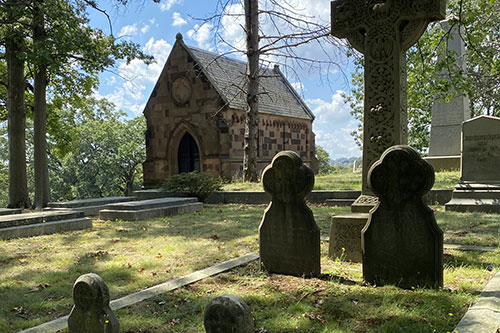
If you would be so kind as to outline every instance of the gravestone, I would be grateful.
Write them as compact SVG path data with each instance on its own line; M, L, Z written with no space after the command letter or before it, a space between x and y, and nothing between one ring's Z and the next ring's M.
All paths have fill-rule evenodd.
M335 257L343 254L347 260L359 261L361 255L360 234L351 231L360 230L367 222L369 210L378 202L368 187L367 178L368 170L388 147L407 143L407 93L405 51L419 39L430 21L439 20L445 17L445 0L403 0L399 1L363 0L337 0L331 2L331 35L340 38L347 38L351 45L364 55L364 118L363 122L362 193L351 207L352 214L332 218L329 255Z
M207 333L250 333L254 332L254 327L250 309L246 303L240 298L234 295L227 294L219 296L211 300L205 309L204 316L204 326Z
M434 167L435 171L460 168L461 136L462 123L470 118L469 101L467 95L457 91L455 97L449 102L439 100L438 95L432 105L432 116L430 138L429 156L425 158ZM450 53L456 57L455 69L465 71L466 67L464 42L461 36L464 36L463 27L451 26L448 21L439 22L443 30L450 33L446 35L445 42L446 47L443 53L438 57L442 58L449 55ZM449 80L450 73L444 70L440 75L441 79L445 79Z
M99 275L92 273L81 275L77 280L73 287L73 294L74 306L68 318L68 328L70 333L80 333L97 332L116 333L120 331L120 326L118 320L112 311L109 305L110 299L109 291L103 279Z
M385 151L379 160L373 164L368 174L370 187L379 198L379 202L370 212L368 223L362 230L363 276L366 281L378 285L393 284L403 288L420 287L428 286L437 288L443 286L443 234L436 222L433 212L424 202L422 196L430 190L434 183L434 171L431 165L420 157L416 151L408 146L393 146Z
M312 190L314 183L314 175L311 169L303 163L299 155L292 151L284 151L275 155L271 164L265 168L262 178L264 190L272 196L272 200L265 212L259 230L260 262L268 272L301 276L318 276L320 272L320 231L315 222L312 212L306 204L304 198Z
M452 194L452 200L445 205L446 210L459 211L470 211L493 212L500 213L500 118L489 116L480 116L463 122L462 139L461 173L460 181L456 186Z

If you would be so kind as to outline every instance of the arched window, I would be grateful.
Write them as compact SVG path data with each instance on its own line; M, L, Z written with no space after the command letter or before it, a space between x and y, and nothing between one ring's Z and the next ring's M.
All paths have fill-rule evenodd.
M200 172L200 157L198 148L196 143L192 136L187 132L186 132L180 142L178 149L178 169L179 173L190 172L195 171Z

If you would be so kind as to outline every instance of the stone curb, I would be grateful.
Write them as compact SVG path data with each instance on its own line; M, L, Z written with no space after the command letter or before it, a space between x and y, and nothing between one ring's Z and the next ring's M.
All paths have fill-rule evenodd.
M208 277L213 276L258 259L260 255L256 252L253 252L240 257L223 262L207 268L161 284L128 295L110 302L110 306L112 310L115 310L135 304L141 301L149 299L163 293L174 290L181 287L198 281ZM21 331L18 333L37 333L56 332L65 329L67 326L67 321L69 316L64 316L38 326Z
M481 293L479 298L469 309L455 328L454 332L457 331L460 333L494 333L499 332L500 328L500 272L497 272L493 278L488 283Z

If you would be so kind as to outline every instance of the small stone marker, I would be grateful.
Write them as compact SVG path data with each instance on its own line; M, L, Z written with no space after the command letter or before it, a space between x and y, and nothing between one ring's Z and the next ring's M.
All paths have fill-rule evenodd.
M253 321L251 316L250 309L246 303L240 298L234 295L226 294L217 297L211 300L205 309L204 318L204 325L207 333L250 333L254 332Z
M375 162L369 172L369 184L372 190L379 198L379 203L370 212L368 223L362 230L363 274L365 280L376 285L393 284L403 288L420 287L428 286L437 288L443 286L443 234L437 224L432 210L424 203L422 196L432 188L434 181L434 172L432 166L420 157L418 153L412 148L407 146L393 146L385 151L379 160Z
M81 333L98 332L115 333L120 331L120 326L118 320L112 311L109 305L110 299L109 291L103 279L99 275L92 273L81 275L77 280L73 287L73 298L75 304L68 318L68 328L70 333Z
M320 233L311 210L307 207L304 198L312 189L314 184L314 175L311 169L303 163L299 155L292 151L284 151L275 155L271 164L265 168L262 178L264 190L272 196L272 200L265 212L259 230L260 260L265 269L270 272L300 276L318 276L320 272Z

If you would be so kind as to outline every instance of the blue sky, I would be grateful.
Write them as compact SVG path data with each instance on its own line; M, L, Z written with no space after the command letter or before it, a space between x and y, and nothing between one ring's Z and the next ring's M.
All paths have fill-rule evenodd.
M124 62L119 63L118 67L101 75L101 83L97 95L108 99L132 117L141 115L146 102L158 78L173 45L178 32L182 33L186 44L217 52L212 40L213 32L211 25L196 19L206 17L215 12L217 0L162 0L158 5L151 0L137 1L130 1L128 6L104 7L110 15L113 35L141 44L143 51L154 56L157 63L147 66L139 61L133 61L128 65ZM356 122L349 114L349 108L343 102L340 94L344 91L350 91L349 84L340 71L332 70L322 77L307 72L303 69L296 69L301 79L288 75L288 79L297 89L316 117L314 124L314 131L316 135L316 144L321 146L329 152L332 159L343 157L361 156L361 152L354 142L350 133L356 126ZM293 0L295 8L302 10L305 15L329 22L330 0ZM223 19L224 37L236 45L244 45L241 18L228 17ZM100 28L110 34L110 27L105 15L89 9L92 26ZM321 50L316 46L309 45L300 51L312 57L321 57ZM335 58L348 76L352 66L343 56ZM237 12L242 11L238 5L231 9ZM100 6L105 6L104 0Z

